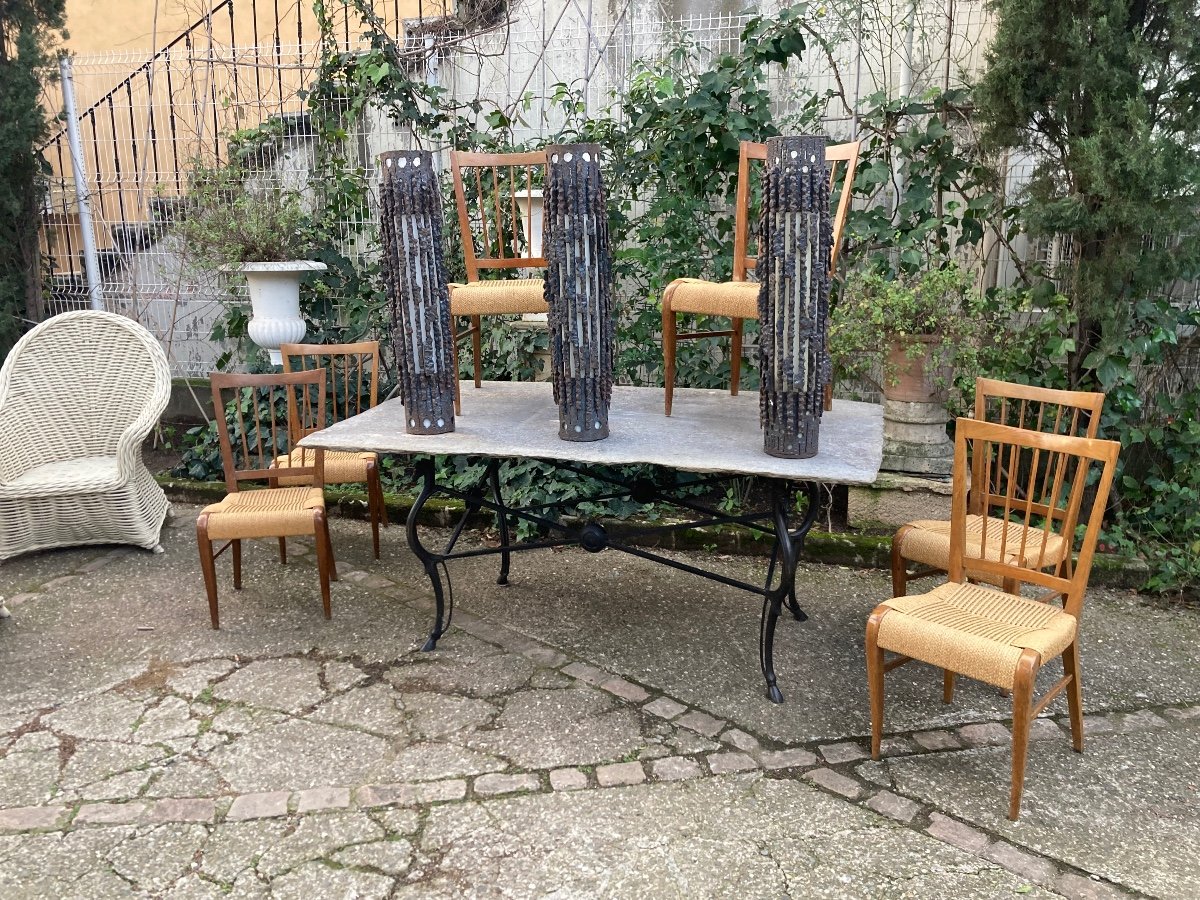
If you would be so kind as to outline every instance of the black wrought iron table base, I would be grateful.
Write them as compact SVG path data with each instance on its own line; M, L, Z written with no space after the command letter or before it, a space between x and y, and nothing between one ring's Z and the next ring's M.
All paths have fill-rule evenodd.
M647 479L628 480L559 460L545 461L559 469L587 476L611 488L595 495L533 506L511 507L503 497L502 459L490 459L479 482L465 490L438 483L432 459L416 463L421 489L409 513L406 530L409 547L420 560L432 584L436 606L434 626L423 649L431 652L452 621L453 593L446 563L453 560L487 556L500 556L499 585L507 584L513 553L577 544L593 554L612 549L762 596L759 642L760 664L769 700L779 704L783 699L774 670L773 649L776 625L785 604L798 621L807 619L796 598L797 563L806 536L816 518L819 505L818 483L768 479L769 499L765 509L732 516L679 493L682 489L727 482L733 476L718 475L678 485L660 486ZM724 525L741 525L773 538L773 548L766 578L763 585L742 581L665 556L637 543L658 535ZM624 528L614 535L595 521L562 520L556 515L585 503L626 497L638 503L664 502L695 517L682 523ZM437 494L462 500L465 508L442 549L433 549L422 543L418 522L428 501ZM499 538L499 547L455 549L469 521L483 509L495 514ZM519 519L537 525L543 537L532 541L513 541L511 528ZM804 515L793 525L794 512L800 495L805 498Z

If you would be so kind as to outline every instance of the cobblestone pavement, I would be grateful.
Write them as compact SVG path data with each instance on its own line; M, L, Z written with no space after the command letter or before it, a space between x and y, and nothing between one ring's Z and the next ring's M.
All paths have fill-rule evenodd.
M247 547L243 591L234 592L226 560L219 564L223 629L210 630L191 526L196 509L183 506L164 536L165 554L97 548L36 555L0 567L0 599L12 611L0 634L0 897L794 897L1199 896L1200 700L1195 611L1153 609L1127 594L1098 592L1089 600L1083 648L1089 746L1083 757L1070 752L1061 700L1037 723L1021 823L1007 823L1008 701L989 688L964 685L953 707L942 707L937 674L914 666L889 676L889 734L882 762L869 761L861 643L866 614L888 590L884 575L813 566L803 573L810 622L783 621L777 651L786 704L773 707L763 696L755 651L758 611L753 599L638 560L573 551L517 556L510 588L498 588L487 561L452 567L459 608L437 652L418 651L431 622L428 585L395 527L385 532L385 561L371 560L365 527L354 521L332 523L342 580L334 586L332 621L321 617L311 545L290 540L289 566L280 568L272 540ZM742 578L762 568L760 561L716 557L714 562Z

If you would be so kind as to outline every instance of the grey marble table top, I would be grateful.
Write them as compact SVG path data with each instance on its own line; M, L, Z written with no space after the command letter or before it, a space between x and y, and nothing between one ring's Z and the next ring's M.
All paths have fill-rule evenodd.
M610 411L610 438L594 442L567 442L558 438L558 417L549 382L484 382L480 390L467 380L461 384L463 407L454 432L440 435L412 435L405 432L405 411L397 398L302 439L301 446L325 449L543 459L602 464L653 464L687 471L741 474L830 483L869 484L875 480L882 458L882 407L853 401L837 401L821 420L818 455L804 460L779 459L765 454L759 425L757 391L733 397L723 390L676 389L672 417L663 415L664 391L660 388L615 386Z

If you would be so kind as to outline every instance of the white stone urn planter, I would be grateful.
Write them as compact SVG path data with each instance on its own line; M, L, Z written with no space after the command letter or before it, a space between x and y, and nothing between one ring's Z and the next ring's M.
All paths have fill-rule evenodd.
M326 264L298 259L297 261L243 263L238 269L246 278L253 315L247 326L249 336L257 345L267 350L272 364L278 366L283 363L279 348L282 343L301 342L306 332L306 324L299 307L299 293L301 277L306 273L326 271Z

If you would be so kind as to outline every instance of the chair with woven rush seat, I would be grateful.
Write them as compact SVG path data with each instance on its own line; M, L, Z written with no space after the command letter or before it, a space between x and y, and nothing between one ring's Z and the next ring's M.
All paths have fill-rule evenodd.
M884 673L915 659L943 669L943 702L952 702L955 673L1013 692L1012 776L1008 817L1015 821L1019 815L1030 723L1060 692L1067 691L1074 750L1083 751L1083 726L1078 643L1078 627L1090 570L1119 450L1118 442L1046 433L962 418L957 421L948 580L925 594L895 597L882 603L871 614L865 632L872 729L872 758L879 759L883 725ZM970 558L966 475L968 458L982 477L975 481L977 502L985 518L980 530L985 547L994 540L997 554ZM1061 655L1065 674L1036 703L1032 692L1039 668ZM1034 600L987 585L967 583L968 564L972 575L995 583L1032 585L1044 591ZM1047 568L1056 537L1065 557L1078 550L1075 566ZM1084 536L1075 538L1086 492L1092 491ZM1062 608L1051 601L1062 598Z
M170 506L162 489L142 461L142 445L168 404L171 386L170 366L158 340L134 320L112 313L88 310L57 315L36 326L15 344L0 369L0 560L48 548L113 543L159 549L160 532Z
M281 458L287 461L297 440L325 421L326 374L323 369L294 373L251 375L213 373L211 382L228 494L224 499L203 509L197 520L197 539L213 629L219 628L215 559L231 548L234 588L241 589L241 541L246 539L312 535L317 553L317 566L325 618L331 617L329 583L337 577L327 522L323 490L324 451L319 450L301 460L307 465L276 465ZM272 483L291 478L297 479L296 485L241 491L242 482L256 480ZM213 540L227 542L214 553ZM231 435L230 408L237 427Z
M505 153L470 153L451 150L450 159L467 279L467 284L449 284L450 310L452 317L469 317L471 326L455 335L456 412L461 413L457 373L457 341L470 335L472 342L474 387L482 386L482 316L548 312L543 293L544 279L525 277L514 279L480 280L480 270L546 268L546 262L541 249L541 190L538 186L544 177L547 156L544 151Z
M737 395L739 389L744 321L758 319L758 282L748 280L748 271L757 267L757 255L750 255L750 163L766 161L766 143L741 141L735 215L735 227L732 281L719 283L692 278L678 278L667 285L662 298L662 337L664 353L665 413L671 416L678 341L712 337L731 337L731 394ZM831 193L840 180L840 194L832 220L832 242L830 273L836 267L843 231L850 206L851 188L856 170L860 147L858 142L826 146L826 160L829 165ZM731 330L678 333L677 316L682 313L732 318Z
M1097 435L1105 394L1056 390L980 378L976 382L975 419L1051 433L1093 438ZM892 564L893 596L905 596L909 580L944 573L948 568L951 522L943 520L917 520L901 526L892 540ZM983 557L998 561L1001 552L996 539L999 531L993 524L989 526L991 539L984 542L984 519L974 486L981 484L986 470L974 465L971 469L972 480L966 525L966 551L968 557ZM1064 551L1068 543L1055 533L1044 536L1047 543L1044 554L1040 543L1043 539L1039 528L1023 542L1007 544L1007 561L1027 566L1035 558L1046 560L1047 565L1068 567L1064 573L1069 575L1070 555ZM926 567L909 573L908 562L914 562ZM1025 548L1025 559L1016 559L1016 548Z
M280 348L284 372L324 369L327 374L327 407L330 425L377 405L380 361L378 340L342 344L282 344ZM372 530L374 557L380 559L380 526L388 526L386 507L380 483L378 455L372 452L330 451L324 453L324 484L366 484L368 509ZM295 447L289 456L275 460L277 465L311 466L314 451ZM296 477L274 479L279 486L298 485ZM280 556L286 559L286 539L280 537Z

